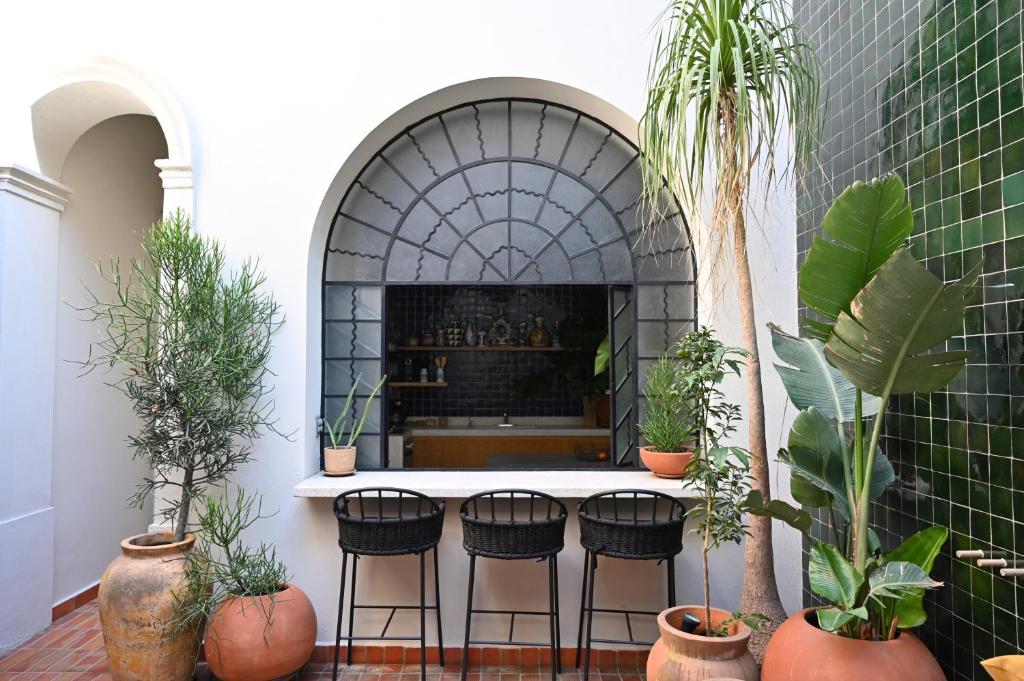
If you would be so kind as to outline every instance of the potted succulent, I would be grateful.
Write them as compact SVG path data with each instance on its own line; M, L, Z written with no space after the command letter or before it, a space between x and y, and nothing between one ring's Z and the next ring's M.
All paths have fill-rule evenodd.
M315 645L317 625L314 609L306 593L288 581L286 566L276 558L276 549L263 543L247 547L241 540L241 534L263 517L260 500L239 488L233 496L207 498L198 515L197 543L185 560L186 589L176 601L175 624L179 630L194 632L206 621L203 647L206 660L214 676L221 681L268 681L289 676L299 671L311 657Z
M365 426L369 411L378 393L387 379L386 375L375 385L366 401L361 416L357 417L356 408L354 404L356 391L362 380L362 374L359 374L348 393L344 404L333 424L325 417L323 424L332 445L323 449L324 467L324 474L330 476L347 476L355 473L356 456L357 452L355 444ZM346 425L351 417L351 425L348 429L348 437L345 438Z
M774 349L784 364L777 367L792 402L799 410L781 458L792 467L791 494L804 506L825 509L829 527L826 540L809 535L810 515L777 500L764 504L757 493L750 495L751 512L777 517L809 534L808 582L826 606L799 612L784 623L767 646L762 678L768 681L903 679L911 669L915 680L937 681L946 678L927 648L908 631L926 620L922 604L925 590L942 586L927 575L949 532L943 527L927 527L887 553L869 527L869 505L895 480L895 472L879 446L890 396L911 393L924 394L944 387L963 369L968 352L942 351L941 347L962 330L966 307L977 281L977 270L956 282L944 284L902 248L914 225L903 182L894 175L866 183L856 182L839 196L824 216L823 228L830 240L817 235L799 274L800 299L817 317L805 321L804 337L796 338L772 327Z
M653 681L673 681L721 678L755 681L759 678L757 665L748 648L749 635L766 621L764 616L729 612L711 606L709 553L727 542L741 543L748 531L743 519L745 501L750 488L750 454L742 448L725 446L723 441L733 433L740 414L739 406L725 402L719 385L727 373L739 375L745 353L742 349L727 347L714 338L708 328L686 334L676 348L682 370L678 371L680 389L693 399L690 405L697 446L685 473L686 480L697 493L697 502L686 514L699 522L692 531L700 536L703 573L704 604L673 607L659 614L658 621L661 637L655 644L648 659L647 678Z
M116 366L123 369L123 376L111 384L130 398L141 429L129 439L137 458L144 460L151 472L130 501L140 509L150 495L159 496L163 517L173 530L129 537L121 543L121 553L102 574L98 596L99 616L111 672L115 679L186 680L192 677L196 649L196 633L166 627L174 609L175 595L184 585L184 561L179 559L193 548L195 536L186 532L191 505L209 486L223 483L241 465L250 460L253 442L265 428L276 432L267 382L272 338L282 322L278 304L263 290L264 278L254 261L245 261L237 272L227 275L222 246L193 232L190 220L179 211L152 226L143 243L144 258L133 259L124 271L117 259L99 270L114 291L106 301L90 290L84 311L88 319L105 327L83 364L85 371ZM159 494L167 488L177 491L174 495Z
M642 463L655 475L664 478L681 478L693 455L692 445L694 432L693 413L690 400L692 396L686 390L685 376L686 366L682 361L664 356L655 361L647 370L644 392L647 402L646 409L639 425L640 432L647 444L639 449Z

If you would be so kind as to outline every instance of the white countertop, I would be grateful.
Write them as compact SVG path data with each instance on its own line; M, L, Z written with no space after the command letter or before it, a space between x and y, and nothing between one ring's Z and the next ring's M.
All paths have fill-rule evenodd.
M584 498L599 492L615 489L643 489L663 492L679 498L695 498L695 492L680 481L659 478L647 471L633 470L529 470L504 471L484 470L438 470L397 469L359 472L349 477L329 477L319 473L300 482L293 489L293 497L332 498L344 492L360 488L387 487L405 488L438 498L464 498L483 491L501 488L529 489L565 499Z
M454 437L485 436L518 437L549 437L556 436L577 437L610 436L608 428L585 427L581 426L537 425L518 425L510 427L500 427L496 425L483 425L475 426L457 425L453 426L415 426L406 429L405 434L412 437Z

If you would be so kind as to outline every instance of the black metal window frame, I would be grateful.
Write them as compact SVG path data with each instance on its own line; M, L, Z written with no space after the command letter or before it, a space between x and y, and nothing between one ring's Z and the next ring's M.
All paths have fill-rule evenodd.
M452 106L421 119L393 136L364 164L339 201L325 244L321 281L321 418L328 417L327 401L338 397L327 393L328 361L378 360L382 377L387 369L387 288L398 285L480 285L495 286L564 285L600 285L608 287L610 341L628 353L625 378L612 380L612 434L628 420L629 450L627 459L614 461L613 468L637 465L637 423L641 414L640 363L656 359L662 353L641 355L637 346L640 325L650 323L661 324L664 332L664 351L671 345L673 326L698 326L697 267L690 230L678 200L668 194L672 212L662 211L657 222L676 220L686 241L665 246L640 243L650 225L642 222L628 230L620 218L625 211L640 206L640 196L617 212L602 194L639 162L641 151L628 137L599 119L579 109L541 99L516 97L479 99ZM399 232L415 207L425 202L438 218L431 236L443 222L462 237L458 247L468 244L483 261L479 279L449 279L456 248L449 255L403 237ZM558 247L568 262L595 251L602 275L606 275L600 249L624 241L630 265L630 277L572 278L561 280L541 279L524 281L519 279L549 249ZM520 223L543 229L536 221L549 202L572 216L569 222L513 274L512 224ZM486 221L466 174L474 168L495 163L508 164L507 216ZM534 195L513 186L512 169L518 163L543 167L552 171L551 179L538 210L533 222L512 217L512 198L518 192ZM461 177L482 222L465 234L448 220L451 215L430 204L427 194L442 182ZM475 114L482 158L462 163L443 118L450 113L472 108ZM533 158L512 155L512 104L541 106L540 124ZM478 108L498 103L508 105L508 155L486 157ZM363 183L363 176L379 159L417 194L404 211ZM579 176L560 165L582 120L606 130L602 143ZM537 158L548 108L558 109L576 117L557 164ZM356 188L364 190L391 210L401 213L401 220L390 231L346 213L343 209ZM383 254L331 248L341 217L389 239ZM439 175L413 133L434 119L439 122L458 167ZM384 154L404 138L410 141L436 179L420 190ZM507 223L506 276L501 272L479 251L469 240L474 233L496 223ZM583 179L612 137L632 152L631 158L598 188ZM381 261L379 278L327 279L331 254L338 253ZM647 258L675 257L681 253L689 266L690 279L641 278L642 261ZM551 189L560 174L583 185L593 196L583 207L571 213L550 198ZM583 214L598 201L614 218L621 234L598 244L582 220ZM397 242L420 250L415 279L389 279L388 265ZM628 286L632 319L629 347L617 343L613 322L616 314L611 292ZM352 321L352 357L330 357L327 351L329 323ZM380 345L379 357L356 357L356 324L379 325ZM332 286L352 288L351 318L342 320L328 315L328 289ZM663 315L643 317L636 308L641 288L662 287ZM378 317L358 319L356 313L358 288L378 289L380 299ZM385 383L380 395L378 432L379 439L381 471L388 468L386 407L390 391ZM559 240L578 221L594 245L571 256ZM669 287L689 287L690 317L672 316L669 312ZM448 260L444 279L420 279L419 274L426 254ZM632 386L632 402L624 409L615 409L615 388L627 382ZM482 279L489 266L501 279ZM327 434L321 431L321 450Z

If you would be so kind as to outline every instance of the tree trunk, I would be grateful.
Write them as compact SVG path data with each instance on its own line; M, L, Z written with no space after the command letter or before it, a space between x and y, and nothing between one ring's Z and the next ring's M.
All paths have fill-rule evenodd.
M182 494L174 529L174 541L179 542L184 539L190 508L190 495L194 470L191 466L185 469L181 485Z
M731 224L734 263L737 277L737 294L742 326L744 347L748 352L746 377L747 389L747 411L751 460L752 486L760 492L765 503L771 499L770 480L766 441L764 401L757 336L757 326L748 256L744 208L747 187L745 170L739 166L747 160L737 158L736 117L729 97L723 101L720 110L723 142L727 144L723 158L732 167L725 169L725 174L731 181L727 182L727 211ZM744 545L744 571L740 610L747 614L761 613L772 621L751 636L750 650L760 664L769 638L785 619L786 614L781 602L775 577L771 518L749 515L750 534Z

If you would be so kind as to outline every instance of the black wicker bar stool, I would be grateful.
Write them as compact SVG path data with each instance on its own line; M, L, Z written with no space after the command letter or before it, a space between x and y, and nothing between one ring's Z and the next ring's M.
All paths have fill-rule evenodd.
M515 616L548 616L550 631L550 647L552 652L551 677L553 681L560 670L560 624L559 620L557 554L563 549L567 511L565 505L550 495L528 490L505 489L483 492L466 499L460 508L464 539L463 544L470 558L465 634L462 658L461 679L466 681L469 644L531 646L544 643L516 641L514 637ZM476 561L478 557L506 560L536 559L548 563L548 611L477 609L473 607ZM473 614L503 614L511 616L508 639L499 641L471 640L471 624Z
M592 643L603 643L650 646L655 642L634 640L630 615L646 615L657 616L658 612L594 607L594 586L599 556L635 560L650 560L665 561L667 565L668 607L675 606L675 588L674 557L682 551L682 535L686 509L679 500L660 492L630 489L601 492L581 501L578 508L581 538L581 542L586 552L579 621L576 667L580 666L581 651L585 650L584 679L589 679L590 654ZM622 614L625 618L629 640L600 639L591 637L594 612ZM584 623L586 615L586 633L584 641Z
M352 665L352 641L420 641L421 679L426 680L426 664L425 635L427 610L435 610L441 664L444 665L438 570L437 545L441 537L444 519L444 504L417 492L397 488L382 487L352 490L335 497L334 509L339 525L339 545L343 553L334 660L332 678L336 681L338 673L340 641L347 640L347 664ZM355 604L358 559L362 556L395 556L400 555L419 555L419 605ZM380 636L353 636L353 630L356 609L391 610ZM397 610L419 609L420 637L387 636L387 632ZM433 548L435 604L427 606L425 592L425 553ZM349 555L353 555L348 635L342 637L342 623L345 601L346 575Z

